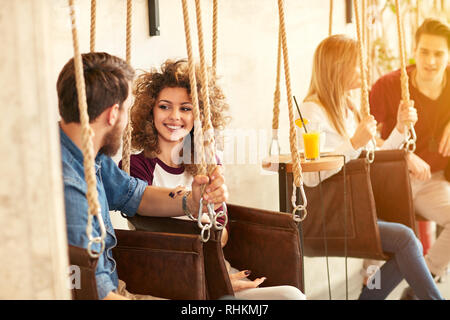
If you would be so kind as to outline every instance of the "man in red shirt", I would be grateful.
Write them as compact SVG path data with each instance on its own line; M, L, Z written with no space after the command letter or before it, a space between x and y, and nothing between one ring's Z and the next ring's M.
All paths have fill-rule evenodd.
M415 48L414 52L416 64L408 67L410 95L418 112L418 121L415 126L417 136L416 151L408 155L408 165L411 175L411 184L416 212L444 227L443 231L426 255L426 261L433 276L440 276L444 274L450 261L450 183L445 179L444 170L449 165L450 147L450 66L449 68L450 29L446 24L434 19L426 19L418 29L415 36ZM381 135L383 139L387 138L395 126L397 111L401 98L400 70L382 76L373 86L370 95L371 112L382 126Z

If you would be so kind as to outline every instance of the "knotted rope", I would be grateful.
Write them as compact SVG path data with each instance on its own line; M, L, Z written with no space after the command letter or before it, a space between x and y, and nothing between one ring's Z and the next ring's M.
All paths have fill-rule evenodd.
M306 198L303 187L303 179L300 158L300 154L298 150L297 135L296 131L292 98L290 74L289 60L287 42L287 36L285 22L285 18L283 0L278 0L280 34L283 57L286 88L289 115L290 131L290 147L293 166L293 174L294 178L293 185L294 185L292 197L292 204L294 208L293 214L295 220L300 221L306 217ZM303 200L303 204L299 206L296 205L296 188L300 188L301 193ZM298 210L304 211L303 217L299 218L295 215Z
M360 65L361 81L361 113L364 118L370 115L369 93L367 80L366 65L366 53L364 49L364 45L362 36L361 25L359 10L358 0L353 0L354 6L358 44L359 54L360 58L359 61ZM373 138L372 141L373 146L367 149L366 160L371 164L374 160L374 151L376 144Z
M397 26L399 49L399 54L401 67L400 68L401 76L400 74L401 88L401 96L403 102L410 103L409 80L406 67L406 60L405 39L402 19L400 9L399 1L395 0L396 12ZM405 150L412 152L414 152L416 147L416 135L414 127L412 123L405 123L406 130L408 130L408 134L406 139L404 145Z
M131 145L131 135L132 131L130 115L131 111L129 107L128 122L124 131L123 138L122 161L122 167L125 172L129 174L130 172L130 167ZM132 29L132 0L127 0L127 8L126 31L126 62L131 65L131 51Z
M75 7L75 0L69 0L70 13L72 26L72 32L74 55L74 63L78 102L80 118L82 144L81 148L83 155L83 162L85 178L87 186L87 191L86 196L88 204L88 221L86 231L89 241L87 251L93 257L97 257L101 255L104 250L106 233L102 218L100 205L98 199L97 185L95 169L95 159L93 143L93 131L89 123L88 107L87 103L85 83L82 58L79 47ZM101 230L101 237L92 238L92 220L93 216L97 216ZM91 247L95 242L101 244L101 249L99 253L92 252Z

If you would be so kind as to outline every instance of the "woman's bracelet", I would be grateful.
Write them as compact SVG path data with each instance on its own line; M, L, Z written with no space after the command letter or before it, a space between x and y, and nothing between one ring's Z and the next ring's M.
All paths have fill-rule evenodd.
M191 193L191 191L188 191L183 195L182 200L182 207L183 211L187 217L188 217L192 220L196 220L195 219L189 209L187 203L187 199L188 197Z

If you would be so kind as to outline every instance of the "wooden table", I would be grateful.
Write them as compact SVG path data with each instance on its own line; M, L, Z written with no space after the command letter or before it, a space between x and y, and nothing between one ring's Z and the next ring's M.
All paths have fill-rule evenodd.
M279 176L279 198L280 211L291 213L293 209L290 199L291 199L293 179L292 161L291 154L283 154L279 155L269 156L262 160L262 168L268 171L278 172ZM308 161L301 157L301 167L303 172L316 172L339 169L343 167L344 163L344 158L342 155L324 154L318 160ZM301 199L298 193L297 195L297 199Z

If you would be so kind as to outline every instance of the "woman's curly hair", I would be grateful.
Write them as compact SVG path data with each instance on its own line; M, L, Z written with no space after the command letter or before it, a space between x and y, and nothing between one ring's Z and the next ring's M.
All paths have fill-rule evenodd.
M137 78L134 89L135 101L131 111L131 121L132 129L131 145L134 151L139 151L144 150L154 158L161 152L158 143L158 133L154 124L153 109L160 92L165 88L185 88L190 96L191 91L189 77L189 68L186 59L180 60L166 60L162 65L160 70L153 68L148 72L143 73ZM215 130L223 130L229 120L225 113L229 108L222 90L216 83L216 79L211 68L208 68L208 82L209 96L211 111L211 122ZM197 88L201 121L204 128L203 103L200 95L201 83L197 82ZM185 169L194 176L197 172L197 166L193 164L185 164ZM193 159L194 148L193 145L193 134L191 130L191 151L192 149L191 159ZM199 66L196 66L196 78L199 79Z

